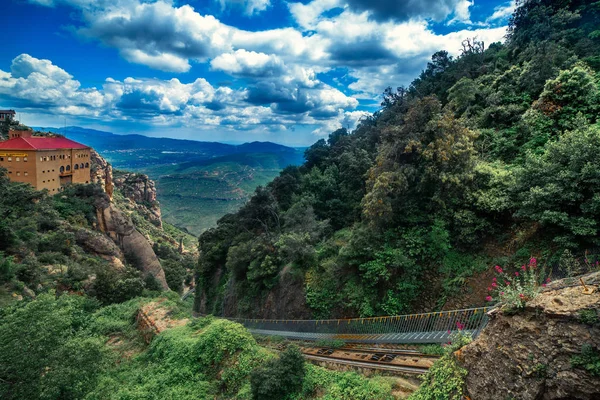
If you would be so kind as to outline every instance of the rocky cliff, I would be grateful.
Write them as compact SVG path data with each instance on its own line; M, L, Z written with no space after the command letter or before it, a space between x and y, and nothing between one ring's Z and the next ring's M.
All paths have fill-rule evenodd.
M508 399L531 400L586 399L600 399L600 293L597 289L593 294L584 294L583 288L576 279L555 282L533 300L527 303L526 309L513 315L500 312L495 314L479 338L457 353L459 360L468 371L466 388L471 399L483 400ZM600 271L583 277L587 285L597 286L600 282Z
M112 168L110 164L94 151L91 158L92 162L92 181L101 185L108 196L104 198L99 198L95 203L98 224L97 229L106 235L103 239L81 232L78 237L81 244L105 258L117 258L123 261L127 261L142 271L146 276L151 274L165 291L169 289L159 260L152 248L152 244L146 236L142 235L133 222L129 215L117 207L113 201L114 189L115 188ZM146 190L140 193L142 181L135 180L131 189L122 181L118 190L126 189L131 196L141 202L145 199L155 198L155 190ZM160 210L156 201L154 207L158 209L157 213L153 212L151 207L147 207L145 203L139 204L134 200L130 200L134 207L154 216L159 222L154 224L161 227ZM110 238L117 245L118 250L106 243L106 237ZM154 189L154 183L145 177L146 181L145 186Z
M147 175L135 173L120 172L114 175L114 185L132 204L139 213L156 226L162 228L162 221L161 210L157 198L157 194L155 184Z

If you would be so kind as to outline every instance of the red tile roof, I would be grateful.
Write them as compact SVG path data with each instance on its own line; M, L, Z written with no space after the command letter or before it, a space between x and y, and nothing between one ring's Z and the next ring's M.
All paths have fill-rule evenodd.
M20 137L18 138L14 138L0 143L0 149L9 150L43 150L66 149L87 149L89 147L79 143L63 137L34 137L24 138Z

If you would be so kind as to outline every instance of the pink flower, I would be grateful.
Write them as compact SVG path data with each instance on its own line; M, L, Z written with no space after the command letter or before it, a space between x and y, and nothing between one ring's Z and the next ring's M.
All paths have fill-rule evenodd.
M546 283L550 283L551 281L552 280L548 277L546 280Z
M495 288L497 287L497 283L495 281L493 284L492 282L492 287Z
M487 289L488 291L492 291L494 289L492 287L488 287Z
M526 271L526 266L524 265L522 265L521 269L524 271Z
M501 267L497 265L496 267L495 265L495 269L498 273L502 274L500 273L503 273L503 271Z
M529 262L529 265L533 268L535 268L537 264L537 259L534 257L532 257Z
M522 299L525 297L524 294L520 293L522 294L519 294L519 297Z
M457 322L456 325L458 330L463 330L465 326L465 325L460 322Z
M545 287L547 286L547 285L545 283L540 286Z
M515 272L515 276L519 277L517 276L519 276L519 272Z
M492 297L490 296L488 296L484 299L487 299L485 300L489 302L492 301Z
M505 296L503 295L506 293L502 292L500 294L501 296Z
M495 276L493 279L493 282L497 282L497 278Z
M509 281L505 281L505 285L508 286L510 286L510 282Z
M446 332L449 334L451 334L451 331L449 330Z

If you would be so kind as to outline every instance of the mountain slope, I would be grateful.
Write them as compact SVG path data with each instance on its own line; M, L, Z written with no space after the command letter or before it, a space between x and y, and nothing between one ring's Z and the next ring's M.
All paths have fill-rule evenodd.
M474 39L463 42L464 52L455 60L444 51L436 52L425 70L408 88L388 89L383 96L382 108L351 133L341 129L307 149L303 166L286 169L265 188L260 188L239 212L223 217L216 228L201 234L196 309L201 312L261 318L317 318L388 315L484 305L488 301L501 301L502 293L489 285L494 273L490 266L501 265L519 281L521 266L534 255L546 272L561 276L598 268L600 221L600 125L600 62L600 14L597 1L521 1L511 21L506 43L485 44Z

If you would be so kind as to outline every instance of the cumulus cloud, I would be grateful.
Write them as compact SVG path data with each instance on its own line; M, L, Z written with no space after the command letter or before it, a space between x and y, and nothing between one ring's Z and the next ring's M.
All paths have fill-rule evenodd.
M189 127L215 127L222 126L237 130L260 130L277 131L293 125L319 126L332 123L326 118L340 119L345 112L355 109L359 101L319 81L310 81L311 74L301 70L280 81L271 79L272 88L259 87L263 81L252 87L235 89L227 87L215 87L202 77L186 84L175 78L167 80L127 78L121 81L107 77L101 88L82 88L79 82L72 75L49 60L39 59L23 53L13 60L10 71L0 71L0 99L16 104L25 111L36 110L53 114L79 116L104 120L144 121L156 125L185 125ZM262 94L263 100L252 99L253 93Z
M227 53L219 55L211 61L211 67L215 70L219 70L234 75L257 77L269 77L281 75L284 71L284 62L277 56L241 49L231 53Z
M387 21L392 20L401 21L405 21L413 19L431 19L435 21L443 21L455 11L459 5L463 5L463 0L406 0L402 1L384 0L347 0L349 7L358 12L362 12L367 11L373 19L380 21Z
M203 15L190 6L168 0L29 0L47 6L68 5L79 11L72 32L118 50L123 59L159 70L180 73L189 72L197 62L207 64L211 70L231 75L234 89L221 87L201 78L189 83L174 80L126 79L120 82L109 80L99 90L83 90L73 77L47 60L38 60L34 76L15 61L8 78L0 74L1 85L21 79L44 81L52 90L42 96L54 96L62 90L68 91L63 104L47 102L63 112L81 113L85 103L71 102L69 96L92 97L104 115L114 117L151 119L164 125L173 121L194 126L198 124L221 125L238 129L249 129L260 125L271 130L298 124L315 125L315 133L341 124L356 112L359 101L372 107L379 103L378 97L387 86L407 85L424 68L432 53L442 49L458 56L461 40L475 37L488 43L503 39L505 27L468 29L442 34L433 31L431 21L444 21L448 24L460 23L473 27L470 11L474 0L313 0L309 2L288 2L288 9L295 23L291 27L251 31L228 25L211 15ZM220 0L222 7L242 7L249 16L265 10L272 4L268 0ZM515 8L514 1L496 9L489 19L495 27ZM344 69L345 83L333 88L322 81L323 75ZM17 91L25 98L33 97L24 88ZM58 87L61 78L65 89Z
M250 16L261 12L266 10L271 4L270 0L219 0L219 1L223 10L228 7L239 7L243 9L246 15Z
M493 14L487 18L486 22L495 22L505 20L512 15L516 8L516 0L511 0L511 1L502 5L495 7Z

